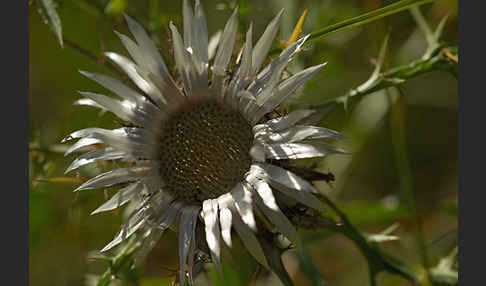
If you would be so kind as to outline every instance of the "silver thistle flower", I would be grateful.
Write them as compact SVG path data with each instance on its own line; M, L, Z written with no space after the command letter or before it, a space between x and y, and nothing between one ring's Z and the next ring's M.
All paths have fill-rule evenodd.
M140 94L117 80L104 75L80 72L121 97L121 101L107 96L88 92L80 92L85 97L76 103L106 109L134 126L115 129L87 128L72 133L63 140L80 139L67 150L68 154L94 144L103 143L107 147L84 153L68 167L67 172L98 160L120 160L132 163L131 167L115 169L92 178L78 187L75 191L99 188L121 184L126 185L92 213L112 210L132 200L137 206L114 239L101 250L109 250L139 230L148 250L155 244L165 230L179 222L179 253L181 269L187 262L190 281L192 284L192 268L196 246L195 231L197 223L203 224L208 248L214 265L219 269L222 241L231 248L231 228L235 230L248 250L260 264L268 266L266 258L256 236L258 232L256 208L292 243L299 244L299 238L293 225L280 209L274 191L279 192L311 208L323 210L322 203L312 194L318 192L311 184L284 168L270 164L270 160L312 158L342 152L337 148L309 139L342 138L337 132L321 127L300 125L313 114L313 110L298 110L284 116L265 121L263 116L269 113L326 64L313 66L295 74L281 82L282 71L308 38L302 38L289 46L260 71L277 31L282 11L272 20L253 48L252 41L252 26L248 29L239 67L229 76L227 72L237 33L237 8L233 13L222 32L213 65L209 67L208 37L205 18L200 2L196 1L194 13L187 0L183 2L184 39L170 22L176 66L181 77L181 87L174 81L156 47L139 24L126 15L126 20L136 42L121 34L117 34L135 62L117 53L106 53L107 57L119 66L145 95ZM180 283L184 283L185 271L181 270ZM208 70L212 71L210 83Z

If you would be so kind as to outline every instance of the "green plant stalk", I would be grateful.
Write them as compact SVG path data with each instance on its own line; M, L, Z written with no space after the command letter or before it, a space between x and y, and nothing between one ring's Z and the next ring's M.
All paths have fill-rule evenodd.
M379 272L384 271L401 276L410 281L415 285L419 285L420 284L416 276L412 273L400 262L394 258L385 254L380 251L375 243L369 243L366 239L356 228L350 221L346 215L327 197L319 193L318 197L321 200L332 209L341 220L342 225L331 226L330 229L340 233L352 240L360 250L365 257L367 261L370 274L370 282L372 286L376 286L376 276Z
M362 96L367 95L386 88L400 86L409 80L429 72L438 71L446 71L451 73L452 75L457 76L457 64L442 51L447 50L451 52L457 47L441 47L443 46L437 48L434 54L430 58L415 60L408 64L396 67L380 73L374 83L363 89L357 88L351 90L344 95L325 101L324 103L313 107L318 109L325 107L333 103L340 103L347 105L358 101Z
M354 28L380 19L397 13L407 9L436 1L437 0L402 0L378 9L369 12L328 26L322 28L315 31L311 32L306 44L314 43L322 39L327 36L336 32ZM272 49L269 54L274 55L282 51L282 47L277 47L279 48Z
M333 33L347 29L354 28L373 21L383 18L387 16L392 15L412 7L434 2L436 0L403 0L372 11L361 15L356 17L351 18L338 23L327 26L321 29L315 31L311 33L309 38L305 43L312 43L317 41Z
M400 187L402 193L405 200L404 201L409 212L413 214L413 222L415 230L415 238L421 258L423 267L426 271L427 277L429 281L433 281L431 279L429 270L430 266L428 260L423 230L423 226L421 218L417 208L413 181L413 177L408 156L406 140L405 126L407 105L404 102L404 95L399 88L396 89L400 92L400 96L393 104L392 102L390 94L388 93L391 102L390 117L390 129L393 149L394 151L395 163L398 175Z

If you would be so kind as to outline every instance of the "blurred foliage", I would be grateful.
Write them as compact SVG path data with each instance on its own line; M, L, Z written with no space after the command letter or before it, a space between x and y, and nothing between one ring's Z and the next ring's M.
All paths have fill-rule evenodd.
M282 29L273 51L277 51L294 39L296 34L311 34L312 44L296 57L287 72L292 73L304 67L327 61L328 65L288 102L288 109L312 106L333 111L321 122L324 126L342 131L349 138L341 144L353 154L345 159L334 157L318 162L318 170L335 174L336 181L331 184L315 182L322 193L321 199L329 206L330 213L313 217L293 216L293 222L300 227L304 245L298 249L290 249L272 241L262 242L266 252L272 253L274 273L258 266L244 248L236 246L220 277L211 264L201 265L195 282L201 285L277 285L285 284L310 285L457 285L457 61L457 0L421 1L353 0L263 1L208 0L203 3L208 19L208 31L212 34L221 29L235 6L239 6L239 43L247 26L253 21L255 33L260 34L269 20L282 8L287 9L281 26L293 28ZM115 255L101 256L91 251L103 247L117 231L124 214L124 208L93 217L88 214L109 197L113 189L72 194L74 187L96 173L112 168L114 163L94 164L73 175L63 173L72 158L62 156L67 147L59 142L69 132L89 126L112 128L119 124L114 116L71 104L78 98L77 90L103 91L100 87L81 76L77 71L84 70L116 75L129 84L128 79L102 57L102 52L110 50L125 53L113 30L129 34L121 13L127 13L137 19L149 31L169 66L173 66L168 24L182 25L181 1L72 0L30 0L29 31L30 134L29 155L29 246L30 282L34 285L171 285L177 278L178 265L175 233L167 232L139 270L132 267L132 257L139 246L128 241ZM411 9L409 14L404 9L429 2L433 3Z

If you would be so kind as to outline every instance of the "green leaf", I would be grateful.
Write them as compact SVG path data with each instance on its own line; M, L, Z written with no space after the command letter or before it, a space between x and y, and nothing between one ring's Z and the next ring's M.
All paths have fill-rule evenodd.
M62 29L61 25L61 21L57 12L55 9L55 4L53 0L37 0L36 3L39 12L43 18L44 22L48 25L57 37L60 45L63 47Z

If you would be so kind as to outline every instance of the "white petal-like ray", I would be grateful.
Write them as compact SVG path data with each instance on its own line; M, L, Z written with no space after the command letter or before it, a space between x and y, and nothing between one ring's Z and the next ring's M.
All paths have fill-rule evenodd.
M231 227L233 226L244 244L250 253L258 262L268 268L268 265L263 250L259 242L252 229L243 221L235 207L235 202L231 193L227 193L217 198L218 204L220 211L220 219L221 233L224 243L230 247L232 246L231 235Z
M143 53L137 43L135 43L132 39L125 35L117 32L115 30L115 32L118 36L129 53L132 58L138 66L141 70L142 69L147 66L145 57Z
M143 184L139 181L131 184L121 189L108 200L90 214L93 215L98 213L112 210L117 208L123 205L128 202L138 194L143 188Z
M232 220L232 214L230 210L228 208L224 207L225 208L220 208L219 219L220 219L221 233L222 238L225 243L230 247L232 246L231 234Z
M255 135L256 138L259 138L270 144L273 143L289 143L301 141L305 139L341 139L344 137L337 132L333 130L322 127L310 126L301 126L297 125L281 131L275 131L270 128L259 130Z
M149 167L144 166L142 167L136 167L116 169L111 171L100 174L90 179L74 190L75 192L80 190L93 189L111 186L117 184L135 180L148 176L153 170Z
M317 191L310 183L291 172L277 166L265 163L260 164L254 163L263 169L267 177L267 181L272 187L288 196L293 198L299 202L320 211L325 211L324 205L311 193L317 193Z
M207 84L208 47L208 37L206 20L202 6L199 0L196 0L195 2L194 19L194 25L192 28L193 35L192 33L192 47L196 58L198 62L198 71L201 77L201 81L203 81Z
M293 56L300 48L309 36L305 36L292 44L282 51L280 55L276 58L271 61L257 76L255 80L248 86L248 91L256 95L263 91L261 90L267 89L271 91L280 78L283 70L291 60Z
M327 155L331 153L337 153L346 154L343 150L323 143L317 142L307 142L305 143L294 143L272 144L264 145L265 151L268 158L275 159L299 159L317 157L322 157Z
M246 90L242 90L238 92L236 97L238 101L238 110L239 108L241 114L248 120L250 120L247 115L248 111L249 110L253 109L258 108L255 98L252 93L251 93Z
M95 138L82 138L74 144L69 147L66 151L64 155L65 156L66 156L81 149L92 145L97 144L103 143L102 140Z
M190 5L188 0L184 0L183 3L183 18L184 38L184 45L185 49L192 47L192 32L194 20L192 19L194 18L193 11Z
M148 70L149 74L148 77L160 90L162 94L159 93L159 97L163 97L168 101L181 100L183 97L176 85L155 45L140 24L133 20L128 15L124 14L126 20L130 30L137 42L141 50L140 54L145 58L145 63L144 67Z
M220 42L222 32L223 31L219 30L217 32L210 37L208 45L208 59L210 60L215 56L216 52L216 50Z
M83 75L92 80L98 83L119 96L127 100L137 103L144 99L142 95L127 86L118 80L108 76L100 74L92 73L85 71L78 71Z
M118 117L123 120L131 122L137 124L143 123L139 117L134 115L134 111L135 105L133 102L127 101L123 102L107 96L90 92L85 92L79 91L80 94L85 97L91 99L97 103L113 113Z
M313 110L307 110L301 109L303 110L296 110L284 116L273 119L270 120L264 123L267 126L272 129L276 131L282 130L290 127L294 125L308 117L312 115L317 111ZM257 128L260 126L258 125L257 125L253 128Z
M95 133L115 133L120 135L124 135L127 134L126 129L127 128L119 128L112 130L100 128L92 127L90 128L86 128L75 131L66 136L62 139L61 143L67 142L67 141L80 138L85 138L90 136L94 134Z
M100 160L114 160L123 158L127 156L125 152L117 150L108 146L107 148L103 148L88 152L76 158L66 170L65 173L67 173L80 167Z
M296 244L300 244L300 239L295 228L288 219L281 211L277 204L276 200L268 183L263 180L256 180L256 181L251 183L251 184L258 195L254 195L254 201L258 207L271 222L276 226L279 231L283 234L291 241Z
M104 143L110 145L115 148L119 150L124 151L128 153L134 157L140 157L148 159L157 159L156 153L157 149L156 141L154 139L155 134L152 134L146 130L139 128L124 128L127 130L131 129L132 131L126 135L113 132L109 132L110 130L103 132L99 132L97 131L92 134L91 137L99 139Z
M264 162L266 157L265 153L265 149L263 145L264 144L259 143L258 140L255 140L253 145L250 150L249 153L252 158L254 162Z
M253 231L249 228L247 224L245 224L232 205L230 208L232 215L232 223L234 228L238 234L242 241L245 246L250 253L259 263L268 268L268 264L262 248L258 240Z
M82 98L77 100L72 104L75 105L82 105L95 107L101 109L102 114L108 110L94 101L88 98Z
M138 67L137 65L127 58L123 56L116 53L110 52L106 52L105 55L120 67L136 85L156 103L158 107L162 108L167 105L167 100L162 95L157 87L149 80L142 75L142 71Z
M212 260L218 272L221 273L220 262L220 254L221 250L220 243L220 233L218 211L218 201L209 199L203 202L202 212L202 216L204 220L205 226L206 239L208 246L210 250Z
M233 220L233 215L230 209L230 207L234 205L234 200L230 193L226 193L217 198L219 210L220 210L219 215L221 229L221 233L223 240L227 246L232 247L231 233L231 229Z
M176 27L171 23L169 23L170 31L171 29L173 39L174 53L176 64L177 69L178 69L181 76L186 94L192 96L191 92L192 88L192 83L195 79L195 75L196 71L189 53L186 50L183 46L182 39Z
M146 209L145 205L141 207L132 212L129 217L126 223L122 227L113 240L104 247L101 251L102 252L109 250L131 236L137 230L144 225L145 219L144 212Z
M101 248L100 252L104 252L109 250L116 246L129 237L142 226L144 221L143 220L139 220L134 226L135 227L130 228L130 232L126 232L122 231L118 232L114 239L109 243L102 249Z
M277 166L271 164L265 163L253 163L262 168L266 174L267 178L269 178L271 183L275 182L286 186L292 189L312 193L319 193L310 183L291 172L287 170Z
M200 206L187 206L181 210L180 222L179 229L179 245L180 271L180 284L184 286L185 276L185 267L193 238L196 224L200 210Z
M164 207L166 204L166 210L163 210L163 214L158 219L156 222L156 227L157 227L164 230L170 227L174 222L184 206L183 203L179 202L173 202L169 200L170 201L165 201Z
M231 194L234 200L236 209L244 223L248 225L248 227L254 231L257 231L256 224L253 212L252 205L253 201L252 200L252 195L246 184L238 183L231 192Z
M290 77L280 84L276 90L269 96L262 100L260 105L261 107L253 116L253 123L256 123L264 115L272 110L279 105L290 95L299 87L312 77L315 73L324 67L326 63L311 67L297 73Z
M122 104L125 106L132 106L132 111L136 116L141 118L137 120L138 124L142 124L146 125L151 122L155 118L163 111L155 105L142 95L135 91L118 80L101 74L92 73L84 71L79 72L92 80L97 82L120 97L125 99ZM99 107L106 111L106 108L97 103L93 106ZM96 102L88 98L84 99L89 101Z
M218 48L217 54L216 54L212 68L213 72L211 89L212 88L222 97L224 93L222 91L223 84L223 80L226 76L226 72L228 64L231 58L237 33L238 23L237 14L238 16L238 8L235 8L230 18L226 24L222 34Z
M170 76L167 68L161 56L152 40L149 37L141 25L135 21L130 17L128 15L124 14L125 19L132 34L135 38L139 46L142 51L140 54L144 55L147 59L144 64L148 65L154 71L158 71L165 74L160 75L163 77Z
M262 64L266 57L275 37L280 24L281 17L284 10L282 9L268 25L266 29L263 34L257 42L253 51L252 63L252 67L251 74L254 75L260 68Z
M139 267L153 248L154 248L160 239L162 235L165 231L165 229L163 229L152 227L147 230L144 234L142 238L144 239L144 241L142 245L135 255L134 257L134 261L135 267Z
M246 86L249 81L249 74L251 70L252 58L252 33L253 27L251 23L246 35L246 40L243 52L243 54L240 66L237 71L236 74L231 81L228 88L228 93L225 98L226 102L232 106L236 109L238 101L236 97L238 91L242 89Z
M328 63L324 63L319 65L314 66L301 71L290 77L280 84L276 93L276 94L269 98L265 103L266 105L270 105L272 109L278 105L284 100L299 87L312 77L314 74L324 67Z

